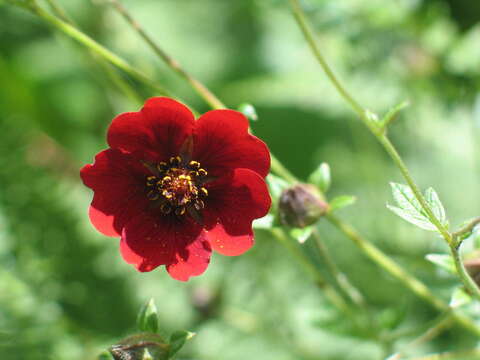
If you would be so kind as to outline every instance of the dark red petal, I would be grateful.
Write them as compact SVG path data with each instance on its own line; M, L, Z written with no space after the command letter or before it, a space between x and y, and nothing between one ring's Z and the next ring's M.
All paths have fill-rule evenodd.
M211 251L211 247L204 234L202 233L192 243L186 244L180 249L178 249L176 256L176 262L173 263L167 266L167 270L171 277L177 280L184 281L188 281L191 276L197 276L202 274L207 268L210 261Z
M268 173L270 166L270 156L267 146L259 139L248 133L248 121L244 115L239 112L231 110L215 110L206 113L197 120L194 135L194 153L193 158L201 163L202 167L206 169L210 175L217 176L221 176L236 168L243 168L250 169L265 177Z
M230 175L222 178L213 183L207 184L209 195L206 201L206 207L204 212L209 232L213 229L214 235L217 230L216 243L211 245L217 250L222 244L225 249L231 249L232 252L239 251L237 252L247 251L248 236L251 236L252 230L251 224L254 219L262 217L267 214L271 204L271 201L265 181L256 173L247 169L235 169ZM210 225L214 219L221 223L225 232L230 238L226 236L220 236L220 229L216 229ZM247 237L243 239L239 237Z
M237 256L242 254L248 250L253 246L254 242L254 236L251 230L247 234L241 235L231 235L226 232L222 224L217 224L216 226L207 232L207 237L213 250L223 255L230 256Z
M97 230L108 236L119 236L124 225L131 217L142 211L147 207L148 201L144 193L145 177L147 175L146 168L130 155L114 149L108 149L97 154L94 164L88 164L81 169L80 175L85 185L94 190L94 197L91 205L89 211L90 220Z
M121 149L125 151L133 153L137 156L145 160L156 161L160 161L179 154L180 149L186 138L192 134L194 125L194 117L190 110L182 104L172 99L163 97L155 97L147 100L144 106L140 112L135 112L125 113L118 116L113 120L108 130L107 140L110 147Z
M127 263L134 264L139 271L143 272L150 271L161 265L167 265L177 262L176 254L182 251L189 243L193 243L202 231L201 227L190 221L187 217L178 219L173 216L154 216L150 214L141 214L127 223L123 229L120 247L123 258Z

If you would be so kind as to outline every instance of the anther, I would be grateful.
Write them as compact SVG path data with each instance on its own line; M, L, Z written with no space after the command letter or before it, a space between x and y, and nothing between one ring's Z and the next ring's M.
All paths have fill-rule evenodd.
M174 196L167 190L164 190L162 193L163 196L168 199L170 199Z
M206 176L208 174L206 170L202 168L199 168L197 172L199 176Z
M180 216L185 214L186 210L185 207L180 207L175 210L175 214Z
M182 160L180 156L175 156L177 157L171 157L169 161L170 161L170 164L174 165L178 165L180 164Z
M200 167L200 163L196 161L192 161L194 160L190 161L189 166L193 169L199 169Z
M161 180L162 184L164 184L170 182L172 179L170 176L166 176Z
M147 193L147 197L148 199L153 201L158 199L159 197L159 193L154 190L152 190Z
M198 198L194 204L194 208L198 211L204 208L205 206L204 202L201 200L199 199Z
M160 209L161 209L161 211L165 214L169 214L172 210L172 208L167 204L163 204Z
M167 170L168 168L168 166L166 162L159 162L161 163L157 164L157 169L159 172L163 172Z
M208 196L208 191L205 187L201 187L200 191L201 191L204 196Z

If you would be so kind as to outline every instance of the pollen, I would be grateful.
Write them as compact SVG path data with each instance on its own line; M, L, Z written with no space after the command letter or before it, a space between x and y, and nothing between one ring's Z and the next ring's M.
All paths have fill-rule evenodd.
M146 177L146 197L151 201L158 205L154 205L164 215L184 216L186 214L194 215L205 208L205 204L204 200L208 195L208 190L202 186L205 180L201 178L207 176L207 171L201 167L200 162L192 160L187 163L179 156L175 156L170 158L168 162L160 162L152 167L152 173L156 168L157 172Z

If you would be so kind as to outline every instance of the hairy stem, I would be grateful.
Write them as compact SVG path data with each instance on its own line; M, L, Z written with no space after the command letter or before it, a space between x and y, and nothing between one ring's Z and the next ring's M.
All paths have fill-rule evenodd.
M400 360L404 358L404 356L414 348L422 344L430 341L436 337L445 330L452 324L453 320L450 315L451 315L449 311L448 313L443 314L436 320L434 324L429 327L424 333L409 343L403 346L405 349L388 358L388 360Z
M129 83L118 74L113 66L103 58L99 57L97 54L90 50L90 54L96 62L100 65L112 82L122 92L131 100L135 103L142 104L143 101L136 91L132 87ZM54 0L46 0L52 11L55 15L67 23L73 26L76 26L75 22L71 19L61 6Z
M315 240L315 244L318 251L323 261L335 280L338 286L351 300L356 305L361 308L366 309L367 305L363 296L357 288L352 284L350 282L343 272L341 271L331 257L329 252L322 240L318 231L315 227L312 234Z
M108 0L113 6L124 18L139 35L162 60L174 71L186 80L197 93L214 109L227 108L210 90L199 81L184 70L179 63L168 54L148 35L137 21L133 17L121 3L119 0Z
M357 246L372 260L401 282L415 294L430 304L440 312L452 311L448 304L439 299L420 281L410 274L397 264L381 251L372 244L362 237L349 225L342 221L333 214L329 214L328 219ZM458 323L478 336L480 333L480 328L469 318L457 312L452 312L452 316Z
M311 263L307 256L302 251L281 229L275 228L270 231L278 241L289 250L292 255L299 263L305 272L309 274L319 288L323 291L325 295L332 304L351 318L356 324L354 311L350 307L345 301L343 297L337 292L337 290L326 281L323 276L318 270L315 265Z
M382 145L400 171L431 222L437 229L449 246L452 255L455 260L455 264L459 278L472 295L480 301L480 290L472 279L468 274L461 260L458 252L458 248L454 245L454 239L445 226L436 217L415 182L403 160L394 146L387 137L385 131L369 117L369 112L360 105L349 93L337 78L325 60L315 40L314 35L308 24L298 0L290 0L295 18L303 34L318 62L341 96L352 108L358 115L364 124Z
M133 78L155 90L160 95L172 96L168 91L153 81L146 75L132 67L129 63L100 44L87 35L76 28L72 25L49 13L34 3L27 8L35 14L54 27L77 41L115 66L122 70Z

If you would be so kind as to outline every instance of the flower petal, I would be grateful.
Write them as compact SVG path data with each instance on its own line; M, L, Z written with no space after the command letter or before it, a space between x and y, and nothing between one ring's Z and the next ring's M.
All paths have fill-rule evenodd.
M251 230L247 234L237 235L232 235L228 234L222 224L217 224L215 227L207 231L207 237L210 244L213 250L223 255L230 256L237 256L242 254L248 250L253 246L254 242L254 236Z
M80 175L85 185L94 190L94 197L91 205L89 211L90 220L97 230L107 236L120 236L122 228L131 217L143 211L147 207L148 201L144 193L145 179L147 172L146 168L139 163L137 159L116 149L108 149L97 154L94 164L88 164L81 169Z
M252 221L257 218L263 217L267 214L271 204L271 201L265 181L256 173L248 169L235 169L230 175L222 178L212 183L206 185L209 192L204 213L208 230L208 238L216 241L211 242L213 248L221 253L225 252L227 255L235 253L239 254L247 250L253 241L252 234ZM217 228L216 222L222 223L222 228Z
M207 268L210 261L211 251L211 247L204 234L202 233L191 243L179 248L176 254L176 262L173 263L167 266L167 270L171 277L177 280L184 281L188 281L191 276L197 276L202 274Z
M216 176L220 176L236 168L244 168L253 170L263 177L267 176L270 166L270 156L266 144L254 136L248 133L248 121L246 117L239 112L231 110L214 110L206 113L197 120L194 135L194 153L193 158L201 163L202 167L206 169L210 175Z
M186 247L197 239L202 231L201 227L192 222L186 217L178 218L174 216L167 216L148 214L145 213L135 217L125 225L122 233L122 237L120 245L121 254L126 262L135 265L138 270L142 272L147 272L152 270L161 265L168 265L177 262L176 254L183 251Z
M133 153L138 157L144 160L156 161L163 161L169 157L178 155L182 144L192 134L194 125L194 117L191 111L184 105L172 99L163 97L155 97L147 100L144 106L140 112L135 112L125 113L118 116L113 120L108 130L107 140L110 147Z

